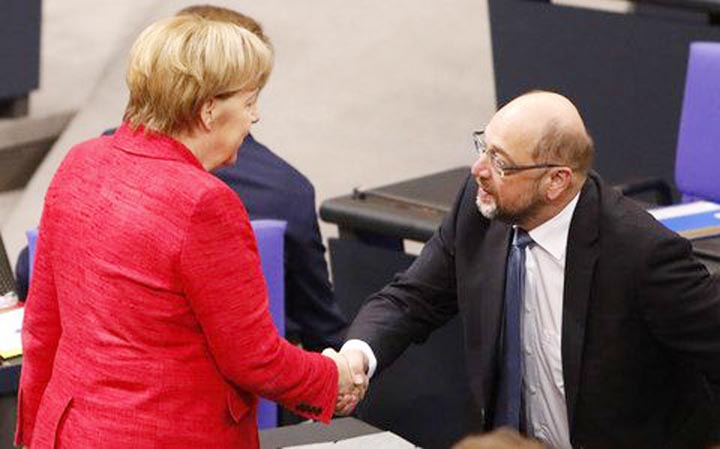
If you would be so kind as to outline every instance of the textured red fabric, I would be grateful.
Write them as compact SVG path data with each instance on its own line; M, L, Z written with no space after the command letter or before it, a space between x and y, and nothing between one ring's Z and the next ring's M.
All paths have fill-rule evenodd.
M320 355L304 352L278 337L268 311L266 286L261 271L255 240L244 208L234 192L205 170L185 146L167 137L134 132L124 125L114 136L93 139L73 147L56 174L46 196L23 332L24 356L19 395L17 443L30 444L32 449L59 447L146 448L257 448L256 395L267 396L308 417L326 422L331 418L337 391L337 371L332 361Z

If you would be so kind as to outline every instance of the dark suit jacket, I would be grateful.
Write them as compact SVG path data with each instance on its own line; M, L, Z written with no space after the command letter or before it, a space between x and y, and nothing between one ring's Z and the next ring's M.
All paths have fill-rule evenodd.
M341 344L346 322L334 299L324 255L325 249L320 235L316 213L314 188L307 178L285 161L249 135L240 148L237 161L233 166L219 169L213 172L238 194L252 219L278 219L286 221L285 250L286 335L291 338L298 338L306 349L319 350L329 346L337 347Z
M700 447L716 438L718 406L712 390L720 383L720 298L717 283L693 255L689 242L670 232L640 208L603 183L597 175L591 174L584 186L572 220L568 238L562 322L562 362L571 441L575 447L605 448L672 447ZM420 342L459 311L463 322L469 376L484 428L492 427L494 408L506 258L511 234L511 226L483 218L475 206L477 186L471 177L462 189L453 208L412 266L368 301L353 323L347 337L365 339L375 351L380 369L393 361L411 342Z

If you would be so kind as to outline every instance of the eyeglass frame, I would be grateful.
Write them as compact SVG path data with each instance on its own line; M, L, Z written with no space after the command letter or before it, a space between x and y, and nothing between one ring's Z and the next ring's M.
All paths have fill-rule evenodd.
M480 130L472 133L476 151L479 156L487 156L493 169L501 178L524 171L535 169L543 169L552 168L567 167L567 165L550 163L526 165L515 165L504 167L498 166L498 159L494 157L498 153L488 149L483 137L485 130Z

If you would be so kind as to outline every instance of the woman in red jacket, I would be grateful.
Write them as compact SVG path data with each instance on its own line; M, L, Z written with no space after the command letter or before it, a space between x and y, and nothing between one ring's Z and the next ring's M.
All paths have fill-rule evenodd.
M268 397L306 417L327 422L335 411L337 391L350 392L353 387L346 361L306 353L278 337L267 308L267 295L254 238L244 207L234 192L207 171L234 161L237 149L258 117L256 99L272 68L272 51L251 33L236 26L184 14L154 23L141 34L131 50L127 75L130 97L122 126L115 135L93 139L71 148L48 190L41 222L33 280L26 308L23 333L24 357L19 394L17 443L36 449L56 447L149 448L253 448L259 446L255 419L257 395Z

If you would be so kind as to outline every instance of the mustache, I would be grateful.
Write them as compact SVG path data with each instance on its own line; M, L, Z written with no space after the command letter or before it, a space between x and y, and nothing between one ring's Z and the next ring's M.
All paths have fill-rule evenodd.
M485 183L481 180L480 179L476 179L476 183L477 183L479 187L487 193L493 195L495 194L494 188L493 188Z

